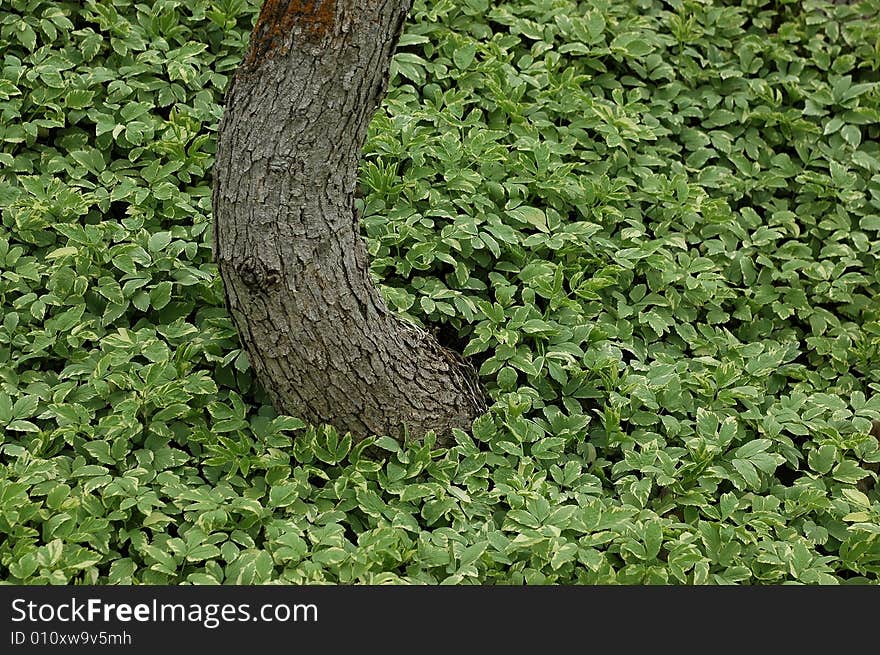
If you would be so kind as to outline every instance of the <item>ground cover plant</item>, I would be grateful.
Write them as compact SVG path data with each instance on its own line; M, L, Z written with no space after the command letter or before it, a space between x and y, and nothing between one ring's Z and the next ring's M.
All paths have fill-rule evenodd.
M0 580L28 584L341 582L494 583L876 583L880 569L880 500L874 484L880 453L870 420L880 418L880 21L877 2L838 6L812 1L417 0L396 58L389 96L373 122L362 170L364 226L376 276L390 305L473 357L493 406L449 448L379 438L356 446L343 434L274 413L253 380L228 316L211 250L210 172L224 89L243 52L259 4L252 0L5 0L0 18Z

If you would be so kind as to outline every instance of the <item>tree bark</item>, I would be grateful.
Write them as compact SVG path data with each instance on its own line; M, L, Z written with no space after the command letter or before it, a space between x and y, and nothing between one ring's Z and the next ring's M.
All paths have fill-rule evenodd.
M327 423L358 438L373 435L410 436L421 438L429 429L446 436L455 427L467 430L486 405L474 371L461 357L440 345L431 335L390 312L372 283L354 199L360 157L370 119L386 93L389 65L412 0L266 0L251 37L250 47L228 90L214 173L214 249L225 288L227 304L255 372L277 410L317 424Z

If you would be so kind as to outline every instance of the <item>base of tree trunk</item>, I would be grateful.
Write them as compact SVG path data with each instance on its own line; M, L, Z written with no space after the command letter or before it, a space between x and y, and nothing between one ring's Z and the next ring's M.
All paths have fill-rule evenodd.
M358 438L373 435L421 437L429 431L447 436L454 427L466 430L486 406L474 369L455 353L441 346L431 335L390 312L372 282L354 200L360 154L371 117L385 93L389 64L409 6L409 0L266 0L252 37L250 49L227 94L214 171L215 251L229 307L254 371L278 410L316 424L327 423Z

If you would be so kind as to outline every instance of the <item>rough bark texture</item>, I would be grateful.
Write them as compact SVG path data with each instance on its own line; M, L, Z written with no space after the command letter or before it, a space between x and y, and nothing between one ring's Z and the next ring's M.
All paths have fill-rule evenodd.
M419 437L429 430L445 435L454 427L466 429L485 406L473 369L454 353L440 346L431 335L390 313L370 279L367 256L354 203L358 165L369 122L387 88L388 70L411 0L266 0L251 38L251 46L228 91L214 172L215 250L230 310L255 372L279 411L316 423L328 423L359 438L370 434L402 436L405 424L411 436Z

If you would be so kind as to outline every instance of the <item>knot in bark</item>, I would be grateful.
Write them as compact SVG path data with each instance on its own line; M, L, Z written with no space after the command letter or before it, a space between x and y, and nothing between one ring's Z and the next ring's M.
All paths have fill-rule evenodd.
M249 256L235 264L235 269L243 283L253 292L265 291L278 284L281 278L281 271L274 267L268 265L261 259L254 256Z

